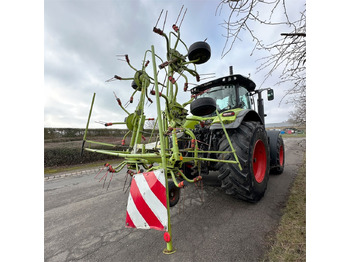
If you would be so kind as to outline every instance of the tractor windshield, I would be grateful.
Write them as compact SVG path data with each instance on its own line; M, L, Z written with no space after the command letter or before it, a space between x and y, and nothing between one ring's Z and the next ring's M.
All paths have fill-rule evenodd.
M217 110L220 112L235 108L240 108L247 109L251 108L250 100L248 96L248 90L241 86L230 85L225 86L217 86L209 89L198 97L209 97L213 98L216 102L217 106Z

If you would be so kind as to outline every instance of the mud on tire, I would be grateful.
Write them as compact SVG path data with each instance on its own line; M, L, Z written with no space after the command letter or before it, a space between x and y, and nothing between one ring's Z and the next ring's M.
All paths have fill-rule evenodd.
M243 170L240 170L237 164L222 163L218 162L216 166L220 173L218 177L222 184L221 187L225 190L226 194L251 202L257 202L262 198L266 190L269 177L270 161L270 154L267 136L264 128L262 124L258 122L243 122L238 128L227 131ZM231 148L227 140L225 135L219 140L218 151L231 151ZM218 154L217 159L235 160L234 155L232 154Z

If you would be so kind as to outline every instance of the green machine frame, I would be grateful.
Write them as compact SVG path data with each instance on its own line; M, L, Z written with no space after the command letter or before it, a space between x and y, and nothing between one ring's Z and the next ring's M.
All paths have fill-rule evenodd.
M180 38L180 29L174 23L173 28L175 32L170 33L167 37L161 29L154 27L153 31L165 38L167 47L167 62L163 61L156 53L153 45L145 53L142 69L138 70L131 65L127 54L125 56L126 62L135 72L134 77L124 78L117 75L107 81L120 80L131 80L133 89L131 100L136 92L140 92L139 102L134 113L129 113L122 104L120 100L116 95L116 100L124 112L128 115L124 121L104 124L107 126L125 124L129 130L122 140L123 146L127 137L131 135L130 144L123 150L93 149L92 145L102 145L106 147L115 147L114 144L100 142L86 139L96 94L94 92L84 136L82 150L115 156L125 159L115 167L109 166L109 172L118 173L126 166L130 175L140 172L140 165L148 172L158 169L164 169L167 179L174 182L176 187L183 187L185 181L193 183L203 179L200 175L192 179L188 178L181 169L184 163L191 162L200 168L199 161L208 161L223 162L236 164L241 171L241 166L219 113L216 112L232 151L199 151L198 142L192 130L183 126L188 116L186 108L196 97L182 104L177 102L177 96L179 89L177 82L174 77L175 72L185 80L184 88L186 92L188 85L188 79L185 72L195 77L199 82L199 75L196 70L196 66L201 58L187 62L188 55L182 55L177 50L178 43L182 43L185 48L189 50L186 45ZM148 95L148 88L153 84L150 94L155 96L155 101L157 109L157 118L159 133L155 143L145 143L141 142L144 132L144 124L146 120L144 109L146 99L152 101ZM164 250L164 254L170 254L175 252L172 241L169 205L169 192L168 183L166 183L168 222L167 231L170 237ZM203 153L233 154L235 160L229 160L199 157ZM191 145L186 148L180 148L177 134L182 131L191 141ZM165 85L158 81L158 69L165 69L167 81ZM153 78L146 73L146 69L149 63L146 59L148 55L151 55ZM171 48L171 37L175 37L175 45ZM160 86L167 91L164 95L160 90ZM161 99L164 99L164 109L161 108ZM149 142L155 133L153 128ZM157 58L161 64L157 67ZM190 69L191 64L195 69Z

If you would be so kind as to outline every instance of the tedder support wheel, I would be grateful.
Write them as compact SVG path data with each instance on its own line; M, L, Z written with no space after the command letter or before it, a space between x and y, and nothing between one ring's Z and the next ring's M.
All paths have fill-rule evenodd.
M191 103L190 106L190 111L193 115L198 116L203 116L208 115L212 113L216 110L216 102L213 98L209 97L200 97L202 98L198 98Z
M194 64L202 64L206 62L210 59L211 55L211 49L208 43L207 43L203 41L193 43L189 48L188 55L189 60L191 61L195 61Z
M176 186L173 181L168 181L169 200L169 206L171 207L175 206L178 202L180 197L180 188L176 187Z
M243 121L237 129L227 130L236 153L242 167L241 171L237 164L224 163L218 162L216 167L219 171L220 175L218 177L222 184L222 188L225 190L226 194L232 195L238 198L251 202L257 202L263 197L266 189L269 177L270 161L270 155L268 141L266 132L263 126L260 122L245 122ZM227 140L225 135L219 140L219 151L231 151L231 148ZM217 159L234 160L234 154L218 154Z

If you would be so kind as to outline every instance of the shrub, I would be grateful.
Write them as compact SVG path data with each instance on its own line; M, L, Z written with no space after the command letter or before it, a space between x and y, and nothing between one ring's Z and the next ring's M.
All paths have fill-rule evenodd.
M44 167L48 167L70 165L72 165L92 162L94 161L112 159L116 159L116 157L108 155L95 153L86 151L83 152L83 156L81 156L81 149L75 148L48 148L44 150Z

